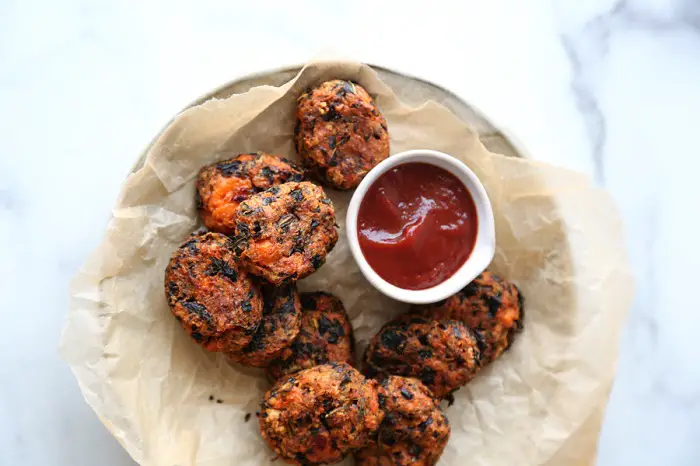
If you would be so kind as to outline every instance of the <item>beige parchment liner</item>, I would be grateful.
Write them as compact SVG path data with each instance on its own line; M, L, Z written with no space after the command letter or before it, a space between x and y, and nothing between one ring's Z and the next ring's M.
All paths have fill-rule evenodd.
M588 465L594 461L598 432L613 377L620 329L632 298L633 286L624 251L621 223L611 197L577 173L530 160L507 157L487 151L474 131L443 107L431 101L417 108L406 107L369 66L347 62L314 62L281 88L262 86L222 100L213 99L181 112L151 147L144 166L126 180L101 246L93 253L72 283L69 316L62 342L62 354L75 373L87 401L136 461L145 466L203 466L267 464L274 456L259 435L255 411L268 384L261 371L229 365L221 355L206 352L189 339L169 312L163 289L164 269L174 248L198 225L194 203L194 178L200 166L236 153L262 150L296 159L292 142L293 112L297 95L306 87L331 78L353 79L369 89L388 120L392 153L422 147L448 152L466 163L482 179L494 207L498 249L491 268L517 283L526 297L525 330L509 352L455 394L456 402L447 409L453 432L440 464L485 466L540 465ZM350 194L326 190L334 201L341 230L340 241L320 271L299 283L302 290L324 289L342 297L356 331L359 355L382 324L407 308L381 295L366 282L351 258L343 227Z

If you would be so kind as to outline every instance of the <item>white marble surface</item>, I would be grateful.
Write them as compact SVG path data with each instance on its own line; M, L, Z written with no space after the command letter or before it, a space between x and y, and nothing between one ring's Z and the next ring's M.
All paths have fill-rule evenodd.
M457 91L512 129L537 158L590 173L617 197L627 227L631 260L638 278L638 295L622 340L619 370L601 437L599 465L700 465L700 351L695 340L700 317L693 295L700 252L696 231L700 182L700 151L695 140L700 116L700 3L696 0L521 0L442 2L279 2L277 6L218 1L124 1L120 2L4 0L0 4L0 278L3 299L0 314L4 329L0 344L0 465L51 466L124 466L133 464L83 402L76 383L56 352L65 314L68 281L101 237L110 208L136 155L168 118L196 96L234 76L269 67L306 60L326 49L427 77Z

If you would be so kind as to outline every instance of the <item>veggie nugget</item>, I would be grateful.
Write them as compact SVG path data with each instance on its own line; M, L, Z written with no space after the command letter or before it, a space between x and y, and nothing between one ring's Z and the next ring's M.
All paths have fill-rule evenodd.
M355 454L356 465L371 466L413 465L422 466L431 466L437 463L450 437L450 425L431 392L419 381L415 379L393 376L389 376L380 382L379 391L379 404L386 414L380 426L376 440Z
M410 314L401 317L385 325L371 341L365 353L365 373L371 376L382 373L417 378L425 384L437 398L442 398L465 384L474 377L479 367L479 352L477 339L471 331L458 321L441 321Z
M338 462L350 452L366 445L381 423L383 415L378 403L377 382L363 377L358 371L346 364L330 363L303 370L279 381L264 395L260 411L260 427L262 436L274 451L288 463L306 465L326 464Z
M263 306L261 293L244 270L239 269L234 259L233 244L231 239L222 234L210 232L202 235L193 235L174 252L166 269L165 276L165 290L168 303L173 314L193 339L211 351L237 351L249 343L261 320Z
M268 285L263 286L263 297L264 303L262 321L249 344L240 351L228 353L229 359L244 365L258 367L264 367L270 361L277 357L284 348L288 347L298 334L301 321L301 306L296 286L292 284L275 287Z
M367 173L380 162L389 156L389 136L385 119L366 90L359 85L348 81L331 80L299 96L296 113L295 142L297 151L305 166L330 187L346 190L356 187Z
M254 194L265 190L272 186L281 184L288 181L302 181L304 177L302 171L289 160L261 152L255 154L241 154L236 157L218 162L205 166L200 170L196 184L196 193L197 207L203 223L208 229L225 234L232 234L235 228L235 211L239 204Z
M300 293L302 310L301 325L298 335L289 347L283 349L278 359L271 362L267 368L267 374L270 381L275 381L284 375L289 374L321 364L332 362L340 362L352 364L354 360L354 343L352 329L348 316L342 303L339 299L331 294L323 292Z
M318 269L325 261L327 253L331 251L337 242L338 236L335 225L335 213L331 202L320 187L307 182L289 182L269 189L252 197L240 204L236 212L236 253L249 272L277 285L306 277Z
M469 328L476 331L483 341L482 354L482 363L486 364L493 361L499 356L510 346L516 335L522 328L523 304L523 297L515 285L490 272L486 271L481 274L458 293L439 303L415 307L414 312L437 319L447 319L460 320Z

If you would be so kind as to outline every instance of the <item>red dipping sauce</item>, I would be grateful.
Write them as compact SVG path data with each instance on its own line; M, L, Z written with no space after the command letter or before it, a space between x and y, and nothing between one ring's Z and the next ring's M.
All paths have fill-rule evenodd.
M358 236L360 248L365 258L374 271L386 281L402 289L419 290L435 286L451 277L465 262L472 252L476 241L478 222L475 203L464 185L451 173L439 167L424 163L406 163L395 167L383 174L370 186L361 203L358 215Z

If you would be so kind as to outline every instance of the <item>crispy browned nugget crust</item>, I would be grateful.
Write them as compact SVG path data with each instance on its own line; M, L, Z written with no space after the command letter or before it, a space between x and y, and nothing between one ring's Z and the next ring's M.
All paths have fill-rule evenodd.
M477 339L472 332L460 322L451 320L439 321L417 315L407 314L385 325L371 341L364 355L364 366L365 374L372 376L383 373L418 378L439 398L446 396L472 379L479 368L479 352Z
M196 193L197 207L203 223L210 230L226 234L233 234L235 227L235 211L239 204L254 194L265 190L272 186L277 185L290 181L300 181L304 179L303 173L294 163L289 160L262 152L251 154L241 154L236 157L211 164L201 168L196 185Z
M260 424L261 434L276 454L288 463L304 465L327 464L338 462L349 453L365 445L376 431L383 418L383 412L379 407L376 381L364 378L358 371L346 364L330 363L303 370L280 380L264 395L260 411Z
M339 189L351 189L357 186L365 175L380 162L389 156L389 136L385 119L366 90L356 83L339 80L331 80L299 96L296 113L295 142L297 151L305 166L321 180L330 186Z
M289 182L269 189L252 197L240 204L236 212L236 253L248 271L275 285L292 282L305 277L317 270L325 261L327 253L331 251L337 242L338 236L335 224L335 214L333 206L321 187L307 182Z
M279 356L282 350L288 347L298 334L301 322L301 305L295 284L278 286L263 285L263 313L261 323L249 344L240 351L228 353L229 359L244 365L256 367L264 367L272 360Z
M412 311L438 319L448 319L461 321L469 328L476 331L483 341L482 352L482 361L484 365L494 360L499 356L510 346L516 335L522 328L523 306L523 299L522 295L514 284L486 270L459 292L442 302L429 305L415 307Z
M411 465L424 466L431 466L437 463L450 437L450 425L431 392L418 379L390 376L380 381L379 392L379 404L385 415L376 439L355 454L356 464L366 466L390 466L394 465L407 466Z
M234 260L233 245L231 239L221 234L211 232L201 235L192 235L173 253L165 273L165 286L166 298L173 314L193 339L210 351L233 351L238 350L248 344L260 322L262 314L262 298L259 290L244 270L240 269Z
M341 301L330 293L320 292L300 293L302 309L301 327L298 335L289 347L283 349L279 357L270 363L267 368L268 379L273 382L283 376L289 374L321 364L332 362L341 362L353 364L354 358L354 343L352 327L349 318Z

